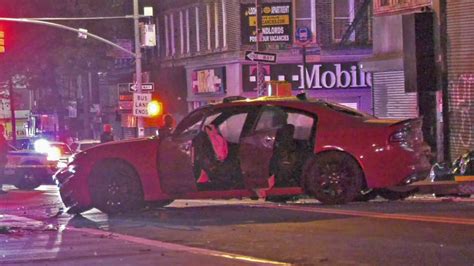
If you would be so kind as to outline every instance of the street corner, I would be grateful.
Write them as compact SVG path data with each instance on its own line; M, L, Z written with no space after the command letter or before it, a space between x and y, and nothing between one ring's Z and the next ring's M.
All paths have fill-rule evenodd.
M16 238L21 237L29 233L32 233L38 231L59 231L59 226L51 224L41 221L18 216L14 215L4 214L0 214L0 238L5 237L11 237Z
M9 204L15 204L15 206L18 202L22 202L30 200L35 198L40 194L45 193L41 191L27 191L15 189L8 189L4 188L3 190L7 193L0 194L0 208L3 209L4 207L8 207Z

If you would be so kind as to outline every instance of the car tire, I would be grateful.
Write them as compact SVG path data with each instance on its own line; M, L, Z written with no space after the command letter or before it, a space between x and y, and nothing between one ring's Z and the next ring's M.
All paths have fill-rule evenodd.
M96 208L107 214L116 214L137 211L142 209L144 205L144 198L142 186L139 177L134 168L124 161L116 160L105 160L94 167L94 168L89 178L89 187L93 204Z
M394 191L386 189L379 189L378 191L377 189L377 194L383 198L388 200L390 201L403 200L414 194L415 191L413 190L408 191L404 192Z
M41 178L44 173L41 171L37 169L31 168L23 168L19 173L18 179L15 183L14 186L19 189L22 190L32 190L40 186L41 184ZM27 164L23 166L35 165L33 164Z
M359 195L364 183L364 175L357 161L351 156L345 153L336 151L330 151L315 156L309 160L305 167L305 183L304 188L307 193L313 196L323 204L344 204L353 201Z

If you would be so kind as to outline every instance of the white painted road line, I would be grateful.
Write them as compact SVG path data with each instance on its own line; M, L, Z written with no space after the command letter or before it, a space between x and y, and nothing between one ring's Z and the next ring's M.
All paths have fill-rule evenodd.
M218 257L242 262L254 263L261 265L290 265L292 264L259 258L237 254L224 252L202 248L199 248L182 245L143 238L107 231L89 228L78 228L70 226L65 227L60 227L60 231L66 231L77 232L100 237L107 236L107 239L119 240L142 245L173 251L187 252L191 254ZM13 215L3 215L1 219L18 228L30 226L38 227L42 227L46 226L44 222L26 217Z

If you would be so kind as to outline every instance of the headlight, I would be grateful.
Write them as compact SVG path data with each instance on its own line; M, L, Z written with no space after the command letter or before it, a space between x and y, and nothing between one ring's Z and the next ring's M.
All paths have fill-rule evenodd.
M38 140L34 142L34 149L36 152L43 153L48 153L48 152L50 148L50 144L48 140L44 139L38 139Z
M76 155L72 154L74 155L69 156L68 159L68 164L72 162L76 159Z
M61 156L61 152L59 148L55 147L50 147L47 152L47 160L52 161L57 161L59 160Z

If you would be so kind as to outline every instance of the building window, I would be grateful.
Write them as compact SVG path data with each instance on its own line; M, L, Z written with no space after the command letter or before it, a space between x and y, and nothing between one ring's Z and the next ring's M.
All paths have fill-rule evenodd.
M385 6L389 6L390 4L390 0L380 0L380 6L383 6L381 7Z
M223 47L227 47L227 20L226 5L226 1L228 0L221 0L222 10L222 21L223 39Z
M199 52L200 52L200 28L199 11L199 7L196 6L195 9L195 17L196 35L196 51Z
M186 9L185 16L186 34L186 53L190 53L190 31L189 14L189 9Z
M169 16L165 15L164 18L165 37L165 56L169 56L170 55L169 38L168 18L168 17Z
M174 16L172 13L170 16L170 30L171 48L171 54L172 56L176 54L175 37L175 29Z
M184 28L183 17L183 13L181 10L179 13L180 32L180 53L183 54L184 54Z
M219 17L218 6L218 2L216 2L214 6L214 21L215 29L214 27L215 37L215 48L218 48L220 44L219 37Z
M343 36L347 29L353 21L355 12L354 9L354 0L334 0L333 3L333 41L337 41L341 40ZM354 34L352 34L349 40L354 40Z
M295 29L298 29L300 27L306 27L310 29L314 40L316 37L316 0L299 0L295 2Z
M211 50L211 15L210 6L208 3L206 6L206 15L207 25L206 23L207 29L207 49L210 50Z

